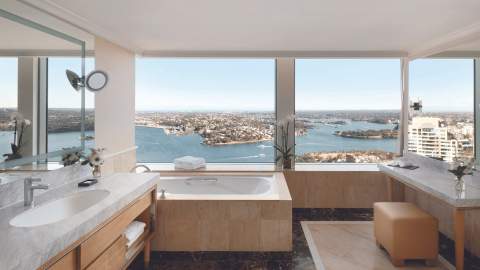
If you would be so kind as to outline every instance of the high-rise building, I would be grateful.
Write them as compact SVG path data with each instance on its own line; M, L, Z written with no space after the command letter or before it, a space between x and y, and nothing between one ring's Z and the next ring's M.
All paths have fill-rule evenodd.
M447 161L452 161L456 158L463 158L471 155L473 147L469 139L465 138L456 138L449 130L449 128L441 118L431 117L413 117L408 129L408 150L421 155L444 160Z

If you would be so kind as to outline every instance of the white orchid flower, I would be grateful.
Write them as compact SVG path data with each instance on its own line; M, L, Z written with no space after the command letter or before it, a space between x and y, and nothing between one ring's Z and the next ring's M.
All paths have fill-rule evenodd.
M296 118L295 114L291 114L286 117L286 121L291 122L295 121L295 116Z
M24 122L26 126L30 126L31 125L31 121L27 119L24 119Z
M10 117L11 121L18 121L18 122L23 120L23 116L22 114L18 112L15 112L11 114Z

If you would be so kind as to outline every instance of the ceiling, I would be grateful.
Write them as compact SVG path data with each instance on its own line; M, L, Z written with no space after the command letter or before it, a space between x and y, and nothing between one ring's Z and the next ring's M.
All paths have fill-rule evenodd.
M25 26L19 23L8 20L0 16L0 35L2 38L2 42L0 42L0 56L14 56L37 55L43 56L56 55L79 55L81 51L81 47L79 45L59 38L32 28Z
M465 39L476 35L480 36L480 0L403 0L399 1L377 0L205 0L144 0L140 1L124 0L20 0L70 22L92 33L108 39L120 45L140 53L155 55L210 54L221 53L228 54L232 52L248 54L276 53L297 55L308 54L332 54L345 52L363 54L400 56L427 51L429 47L438 46L436 53L449 48L443 48L438 44L449 44L449 38Z

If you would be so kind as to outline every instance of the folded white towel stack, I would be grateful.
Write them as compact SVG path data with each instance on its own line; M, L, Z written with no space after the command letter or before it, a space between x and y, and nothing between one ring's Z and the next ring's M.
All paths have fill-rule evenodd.
M183 156L185 157L178 158L174 160L175 168L175 169L192 170L196 169L203 168L206 166L206 162L204 158L189 156Z
M134 222L130 223L124 232L124 234L127 240L127 247L129 248L143 233L145 229L146 225L145 223L138 221L132 221Z

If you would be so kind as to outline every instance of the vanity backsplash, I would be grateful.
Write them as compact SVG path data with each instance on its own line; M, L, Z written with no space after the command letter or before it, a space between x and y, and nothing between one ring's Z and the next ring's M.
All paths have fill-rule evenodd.
M0 184L0 208L23 201L24 197L24 179L28 177L36 178L40 178L42 184L49 184L49 190L35 190L34 197L40 196L47 191L51 191L63 185L74 182L78 182L88 177L92 176L91 168L88 166L82 166L78 164L77 165L69 166L57 170L49 171L14 172L4 173L0 173L0 178L2 178L2 182Z

